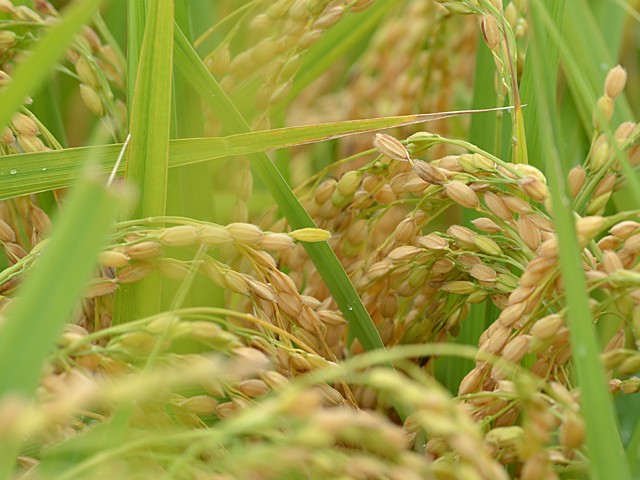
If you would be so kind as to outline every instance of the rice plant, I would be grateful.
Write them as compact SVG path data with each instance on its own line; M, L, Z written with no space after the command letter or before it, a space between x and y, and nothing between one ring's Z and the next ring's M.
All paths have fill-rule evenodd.
M619 0L253 0L121 2L0 0L0 314L0 479L133 478L222 479L245 478L446 479L635 478L640 477L640 149L637 123L638 4Z

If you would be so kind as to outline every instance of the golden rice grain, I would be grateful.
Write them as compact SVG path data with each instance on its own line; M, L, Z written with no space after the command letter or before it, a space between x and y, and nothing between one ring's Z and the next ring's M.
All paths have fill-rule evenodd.
M510 221L513 217L509 209L506 204L501 197L490 191L486 191L484 195L484 201L489 211L495 215L503 220Z
M409 161L410 157L408 152L402 143L390 135L378 133L374 135L373 146L382 154L394 160L403 161Z
M484 372L480 369L476 367L469 372L463 379L460 384L458 391L459 395L465 395L477 391L481 385L484 379Z
M116 278L119 283L133 283L141 280L148 275L153 271L153 266L149 263L143 261L139 261L127 265L118 272Z
M464 244L473 245L474 241L478 234L474 232L468 228L460 225L451 225L447 230L447 234L456 238L460 242Z
M500 198L505 204L512 212L522 214L526 214L531 212L533 208L530 203L519 197L512 195L501 195Z
M433 233L419 237L419 244L425 248L429 250L444 250L448 248L449 244L446 239L442 238L440 235Z
M16 235L15 232L4 220L0 219L0 241L7 243L15 243L16 239Z
M624 270L624 267L619 257L616 252L610 251L605 251L602 256L602 260L605 272L611 274L619 270Z
M622 92L625 86L627 78L626 70L619 65L610 70L607 75L605 81L605 85L604 90L606 95L612 99L617 98Z
M41 152L47 150L47 148L39 137L33 136L21 135L17 135L16 138L17 142L20 147L25 153L36 152Z
M538 227L531 221L529 217L525 215L521 215L516 222L518 233L520 237L531 250L535 252L539 247L541 243L541 233Z
M34 120L30 117L20 112L14 114L11 120L11 125L18 135L31 136L36 136L40 134L39 128Z
M414 258L422 252L420 248L409 245L404 245L394 249L389 253L387 257L391 262L396 263L404 262Z
M189 276L190 270L188 264L173 258L161 258L154 262L155 269L162 275L175 280L186 280Z
M207 416L213 414L216 410L218 403L215 399L207 395L195 395L197 396L190 397L177 403L177 406L186 412L201 416Z
M497 353L501 351L507 343L508 340L511 334L511 328L507 326L503 326L496 329L494 333L490 336L485 345L480 346L483 350L489 353ZM505 324L501 322L501 326Z
M186 225L181 225L168 228L162 231L162 232L159 236L160 241L164 244L168 246L180 247L194 244L199 236L199 231L197 227Z
M256 244L263 234L262 230L258 227L252 224L242 223L232 223L224 227L234 241L238 242L238 243L251 245Z
M243 394L247 396L252 398L259 397L267 393L271 390L264 381L259 379L247 379L235 385L235 388ZM268 372L271 373L276 373L274 372Z
M467 185L461 182L453 180L445 184L444 188L447 195L453 201L466 208L475 208L480 203L477 194Z
M549 194L547 186L539 178L531 176L525 176L518 181L519 185L523 190L526 195L534 201L539 202L543 202L548 198Z
M507 343L502 352L503 359L513 362L519 362L527 352L532 338L531 335L525 335L519 335L515 337Z
M594 171L598 171L604 166L608 159L611 151L608 139L603 133L596 138L591 148L591 151L589 157L589 165Z
M236 414L238 410L238 406L232 402L225 402L217 405L215 412L218 417L222 419L230 418Z
M413 165L414 171L418 177L429 184L436 185L441 185L445 183L448 178L443 169L439 168L424 161L416 160Z
M624 240L635 233L640 231L640 223L635 221L624 221L615 225L610 229L610 233L616 237L620 239Z
M636 233L626 238L623 244L623 249L628 252L635 254L640 253L640 233Z
M472 266L469 272L470 275L478 280L485 282L494 282L497 278L497 272L492 268L487 265L481 264L477 264Z
M614 108L614 104L612 98L606 95L600 97L597 101L593 111L592 118L592 122L595 129L601 131L604 129L604 125L608 124L611 120L613 114Z
M561 445L570 450L579 448L583 445L585 438L585 428L584 421L577 415L573 413L567 412L563 417L559 433L559 441Z
M524 312L526 308L526 302L511 305L504 309L500 314L498 318L499 324L506 327L509 327L515 324L522 319Z
M486 233L497 233L502 231L502 227L501 227L492 220L488 218L484 217L480 217L472 220L471 222L477 229Z
M535 290L536 286L526 286L520 285L515 289L513 290L509 296L508 304L511 305L518 303L524 302L531 297L532 294Z
M500 30L497 19L492 15L483 15L481 19L481 30L485 41L487 45L491 50L495 50L498 46L501 40L501 35Z
M80 94L82 99L85 104L89 109L93 113L98 116L102 116L105 114L105 110L104 105L100 96L95 89L90 86L81 83L80 88Z
M533 325L530 331L531 335L538 338L545 339L553 337L563 325L563 317L557 314L552 314L537 320Z
M224 281L224 285L232 291L239 294L244 295L248 295L251 290L247 279L244 275L233 270L224 270L222 274Z
M497 256L502 256L502 250L496 242L490 238L486 236L480 235L476 235L473 240L473 242L481 251L490 255Z
M123 253L131 259L141 260L145 260L159 257L163 255L163 250L161 246L158 242L150 241L144 241L138 243L127 245L123 247Z
M289 233L292 238L299 241L308 242L317 242L324 241L328 240L331 236L330 232L317 228L304 228L296 230Z
M91 298L98 297L111 294L117 290L118 286L117 282L111 279L107 278L97 278L84 292L84 298Z
M587 175L586 170L581 166L577 166L572 168L569 172L568 177L568 184L570 195L575 199L582 189L585 183Z

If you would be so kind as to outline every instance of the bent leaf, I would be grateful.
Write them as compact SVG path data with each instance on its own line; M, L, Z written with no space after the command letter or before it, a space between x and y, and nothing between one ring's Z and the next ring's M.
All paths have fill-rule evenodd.
M511 107L493 109L466 110L447 112L344 121L305 126L300 126L239 134L222 137L182 139L169 141L169 168L185 166L236 155L245 155L317 142L396 127L427 122L460 115L510 109ZM66 187L72 184L80 177L84 158L89 154L101 167L102 172L106 174L111 171L122 144L112 144L99 146L71 148L62 150L4 156L0 161L0 199L3 199ZM117 170L120 175L124 173L124 165Z

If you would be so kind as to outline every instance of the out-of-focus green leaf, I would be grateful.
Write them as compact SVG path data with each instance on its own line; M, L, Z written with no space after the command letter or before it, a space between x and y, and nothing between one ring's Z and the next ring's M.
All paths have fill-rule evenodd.
M104 243L120 202L117 197L107 191L100 178L95 175L88 179L84 180L70 196L59 222L55 223L52 237L43 248L40 258L22 287L18 296L0 326L0 401L5 394L15 393L27 398L34 396L42 371L43 365L64 325L67 322L95 265L95 260ZM0 437L0 478L9 478L15 461L15 456L20 440L5 432Z

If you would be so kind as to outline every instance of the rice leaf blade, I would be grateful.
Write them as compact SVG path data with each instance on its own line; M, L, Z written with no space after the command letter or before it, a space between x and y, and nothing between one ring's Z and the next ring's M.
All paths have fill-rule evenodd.
M15 390L31 395L38 383L41 366L56 338L57 334L68 317L93 267L93 262L106 237L107 231L114 217L117 204L96 179L87 179L80 184L69 200L49 242L43 251L42 257L35 265L34 272L25 282L20 295L1 327L0 345L3 373L0 377L0 394ZM64 278L63 282L54 279Z
M236 134L224 137L179 139L169 141L168 167L172 168L196 164L235 155L247 155L277 149L318 142L350 135L366 133L409 124L425 122L458 115L488 111L485 109L460 111L343 121L308 126L294 127ZM3 156L3 168L0 173L4 175L7 171L16 170L16 175L5 176L0 185L0 199L40 192L68 186L78 179L82 169L82 159L90 152L104 173L110 173L122 144L70 148L62 150ZM122 164L117 172L123 175L125 168Z
M173 0L160 0L156 2L148 2L144 32L131 109L131 138L125 168L125 179L143 192L138 203L131 213L131 218L140 218L164 215L166 207L170 125L173 52L173 31L174 19ZM144 280L124 287L118 292L116 312L114 319L115 324L125 323L139 317L159 311L161 303L161 278L157 275L152 275Z
M585 91L601 93L606 72L617 64L604 40L593 14L586 0L573 0L566 3L566 17L562 34L564 40L561 44L553 31L549 32L558 44L563 61L563 70L567 78L567 82L578 107L584 128L589 135L591 128L591 111L593 94L585 96ZM619 122L625 119L634 118L627 97L623 94L617 99L613 122ZM589 61L579 63L566 60L569 56L574 59L588 58Z
M581 400L586 426L586 440L590 455L591 472L594 478L609 478L630 479L631 477L617 429L612 400L608 391L590 310L584 273L574 222L573 212L563 206L569 204L564 177L555 135L558 131L556 123L555 99L541 73L545 68L543 60L544 50L540 46L537 35L532 37L531 52L533 59L533 74L540 91L540 100L537 105L540 135L547 140L542 144L550 187L553 209L553 218L558 238L561 273L565 279L572 279L564 283L568 309L568 316L573 355L578 383L581 389ZM548 27L551 21L540 1L536 0L532 6L535 10L533 15L535 31L539 32L542 17Z
M134 98L134 92L138 70L140 55L145 27L145 0L131 0L127 2L127 82L126 86L127 92L127 109L130 118L131 112L133 102L129 100Z
M523 113L527 143L529 163L534 166L540 168L542 159L540 142L541 142L538 113L536 108L525 108ZM557 44L551 40L548 31L536 32L536 37L539 41L540 47L544 50L545 68L543 72L545 81L550 91L555 91L559 66L559 52ZM536 84L532 70L532 58L526 58L521 83L521 97L522 103L532 106L538 102L539 90ZM549 10L549 15L558 31L562 30L565 0L558 0L551 2L546 2L543 7Z
M552 39L558 46L560 53L564 72L581 116L586 131L591 134L591 113L596 102L594 91L602 90L604 76L597 72L598 80L593 80L588 74L584 75L582 67L572 49L575 45L563 40L562 36L545 10L540 10L540 19ZM640 204L640 178L625 155L616 155L628 183L624 191L627 197L627 202L637 208ZM620 110L616 110L613 122L616 116L622 112L623 118L631 118L631 114L628 114L628 104L623 94L617 99ZM600 85L594 88L589 85L595 81ZM607 125L604 133L612 133ZM574 6L582 0L567 4ZM574 22L565 22L565 29L568 25ZM607 65L611 63L602 61L599 65L603 63ZM595 31L594 35L598 36L599 32ZM574 12L568 13L573 16ZM594 20L588 16L592 22Z

